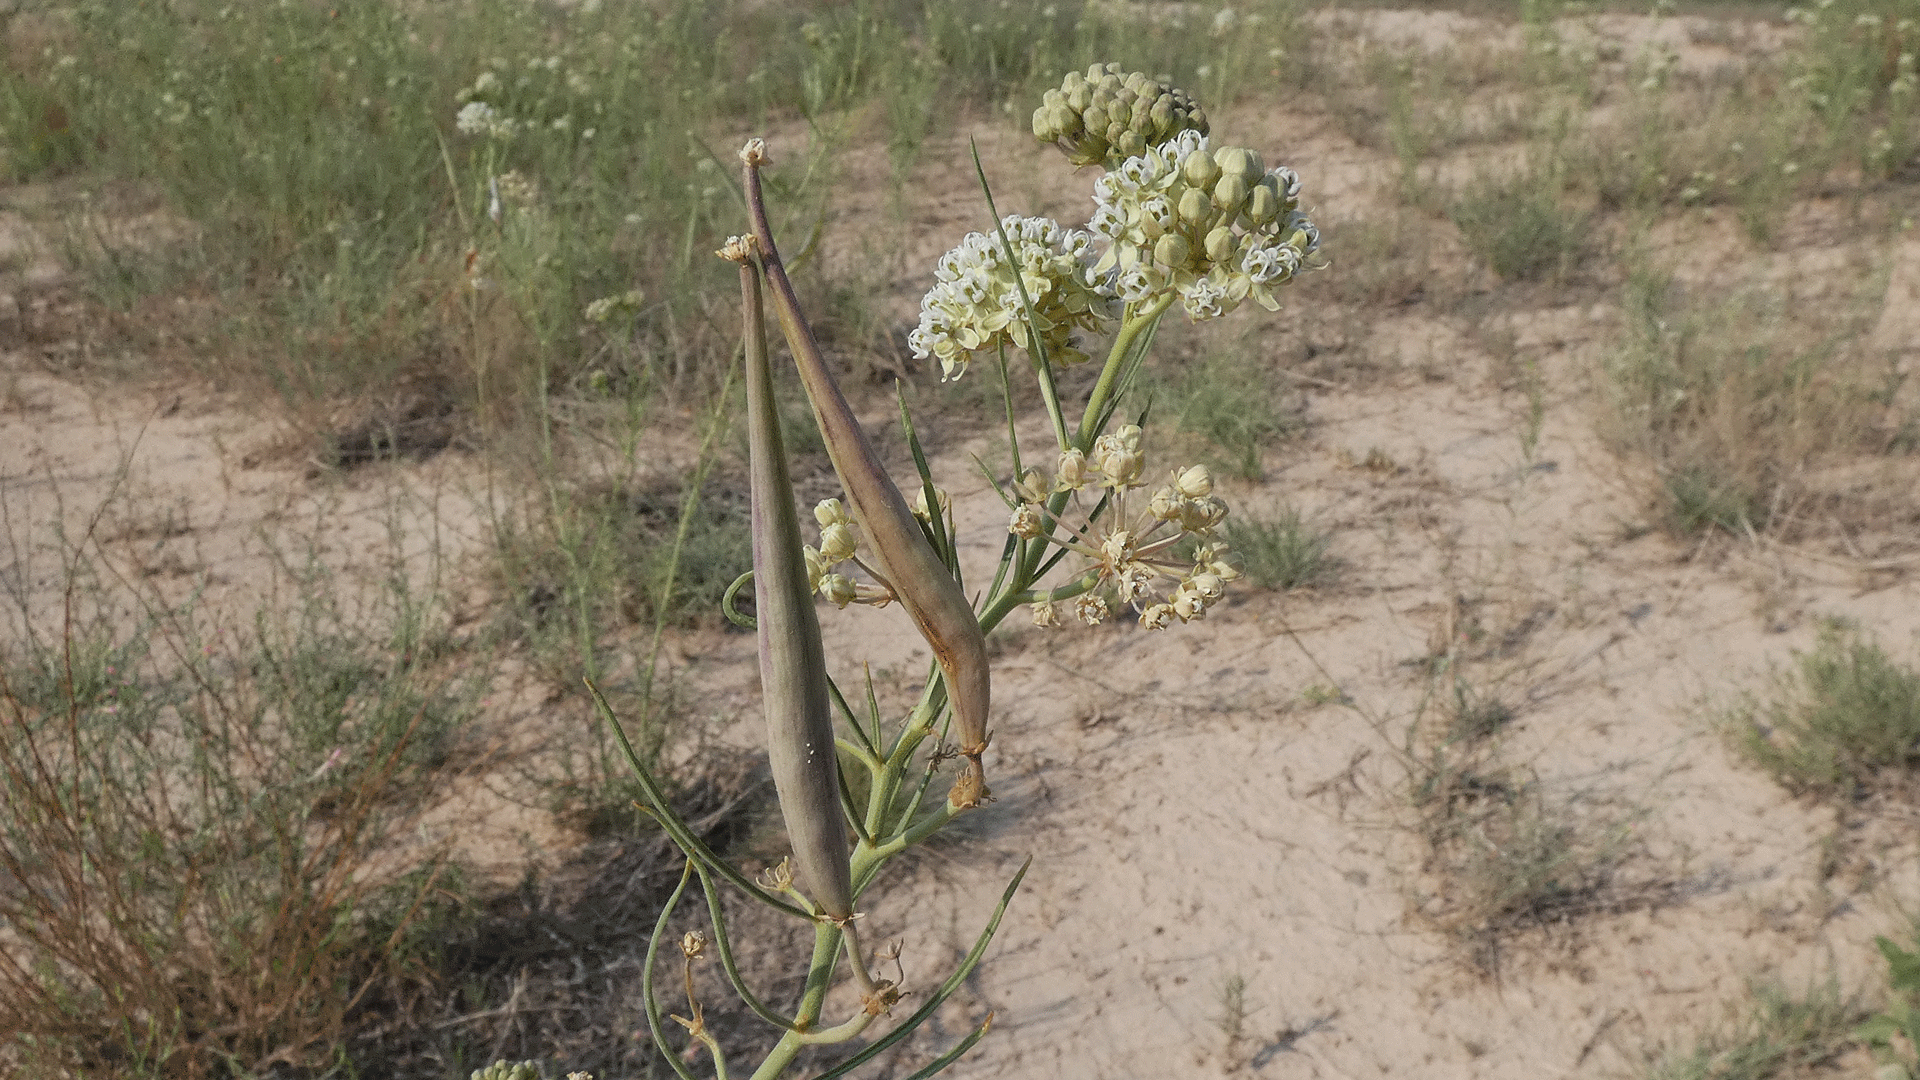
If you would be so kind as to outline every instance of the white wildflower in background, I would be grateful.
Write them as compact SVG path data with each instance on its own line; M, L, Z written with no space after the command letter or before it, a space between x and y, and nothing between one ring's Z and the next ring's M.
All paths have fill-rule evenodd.
M510 138L515 128L514 122L502 115L498 109L488 103L475 100L463 105L456 114L456 128L463 134L499 139Z
M1236 147L1209 148L1207 136L1188 130L1162 146L1128 159L1094 184L1096 210L1087 227L1109 243L1094 269L1104 287L1127 302L1140 302L1171 291L1178 294L1189 317L1198 320L1223 316L1250 296L1270 311L1280 307L1273 290L1289 282L1319 247L1319 230L1299 208L1300 180L1290 168L1267 168L1257 151Z
M908 339L916 359L939 358L945 379L962 376L974 353L1010 344L1031 352L1027 320L1015 274L1025 287L1048 360L1069 365L1089 358L1072 344L1073 330L1097 330L1117 313L1091 269L1093 236L1083 231L1063 229L1050 219L1009 216L1002 222L1015 259L1009 264L997 234L972 233L939 260L935 271L936 283L923 299L919 324Z

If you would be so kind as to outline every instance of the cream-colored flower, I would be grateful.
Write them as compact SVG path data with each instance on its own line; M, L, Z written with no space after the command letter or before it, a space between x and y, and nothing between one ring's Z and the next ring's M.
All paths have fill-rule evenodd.
M1087 232L1063 229L1050 219L1009 216L1002 223L1008 243L1004 247L998 234L971 233L936 263L936 282L923 298L919 323L907 339L916 359L938 358L945 379L959 379L976 353L1009 345L1034 352L1021 286L1032 305L1032 320L1050 362L1073 365L1089 358L1072 344L1075 330L1100 330L1116 313L1109 294L1091 271L1093 237Z

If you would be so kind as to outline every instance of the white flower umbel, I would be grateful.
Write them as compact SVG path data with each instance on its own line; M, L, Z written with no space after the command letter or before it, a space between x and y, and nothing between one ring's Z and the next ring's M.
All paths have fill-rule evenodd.
M1096 208L1087 228L1108 242L1093 270L1101 288L1132 304L1171 292L1177 294L1190 318L1197 321L1225 315L1250 296L1270 311L1280 307L1273 291L1290 281L1319 247L1319 230L1299 208L1300 180L1288 167L1267 168L1258 152L1238 147L1210 148L1206 135L1186 130L1164 145L1128 159L1095 182Z
M1063 229L1051 219L1007 216L1002 223L1014 257L1009 263L998 235L973 232L938 261L935 271L936 282L923 299L919 324L908 339L916 359L939 358L946 380L962 376L974 354L1010 344L1032 352L1026 314L1015 275L1025 287L1049 362L1072 364L1089 358L1071 342L1074 330L1098 330L1117 313L1109 291L1092 271L1093 236L1085 231Z

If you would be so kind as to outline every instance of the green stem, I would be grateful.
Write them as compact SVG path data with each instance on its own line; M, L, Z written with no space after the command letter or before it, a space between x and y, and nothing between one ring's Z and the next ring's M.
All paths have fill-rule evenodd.
M798 1053L807 1043L806 1032L819 1018L839 954L842 937L840 930L830 922L822 920L815 923L816 937L806 984L794 1023L794 1030L787 1031L753 1074L751 1080L773 1080L783 1074Z
M1084 452L1090 452L1094 438L1100 433L1093 429L1113 389L1124 360L1141 332L1156 324L1172 304L1176 294L1169 292L1161 295L1145 308L1124 319L1083 415L1074 445Z

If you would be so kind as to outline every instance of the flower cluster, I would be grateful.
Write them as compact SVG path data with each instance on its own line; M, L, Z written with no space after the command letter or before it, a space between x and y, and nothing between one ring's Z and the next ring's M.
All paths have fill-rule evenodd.
M1062 453L1052 483L1035 469L1016 479L1012 488L1018 500L1008 530L1023 539L1047 539L1087 557L1090 565L1073 590L1072 613L1089 625L1099 624L1120 608L1132 608L1145 628L1155 630L1201 618L1207 607L1223 595L1225 583L1239 576L1226 544L1213 535L1229 510L1214 493L1209 472L1202 464L1172 470L1171 481L1154 492L1144 507L1135 506L1145 466L1139 426L1127 425L1096 440L1091 456L1073 448ZM1078 530L1064 540L1054 536L1044 503L1050 493L1106 489L1108 506L1092 526ZM1058 617L1054 599L1033 604L1034 622L1041 626L1054 626ZM1170 594L1160 594L1161 579L1178 582ZM1184 556L1175 551L1189 537L1196 542Z
M1099 279L1122 300L1137 303L1174 290L1192 320L1215 318L1232 310L1249 295L1269 310L1279 309L1272 290L1289 282L1319 245L1318 229L1299 209L1300 178L1289 168L1267 168L1258 152L1240 147L1209 148L1206 136L1187 131L1165 145L1129 159L1095 183L1096 210L1087 228L1110 242L1093 271L1115 275Z
M851 562L872 573L856 555L859 539L856 527L839 499L825 499L815 506L814 517L821 530L819 547L806 546L803 552L811 590L843 609L851 602L883 607L894 599L892 592L883 587L856 581L846 574L835 572L834 567Z
M1118 63L1091 66L1084 76L1078 71L1070 72L1059 89L1047 91L1032 119L1032 130L1038 139L1058 145L1075 165L1106 164L1110 166L1164 143L1186 130L1206 134L1209 125L1202 109L1183 91L1167 86L1140 72L1124 73Z
M1073 346L1071 335L1075 329L1096 330L1115 313L1109 289L1091 270L1093 236L1083 231L1063 229L1051 219L1007 216L1002 223L1014 257L1010 264L998 236L973 232L937 262L936 283L923 298L919 326L907 338L916 358L938 357L947 380L963 375L973 353L1010 343L1031 352L1027 319L1020 293L1023 284L1049 361L1072 364L1089 358Z

